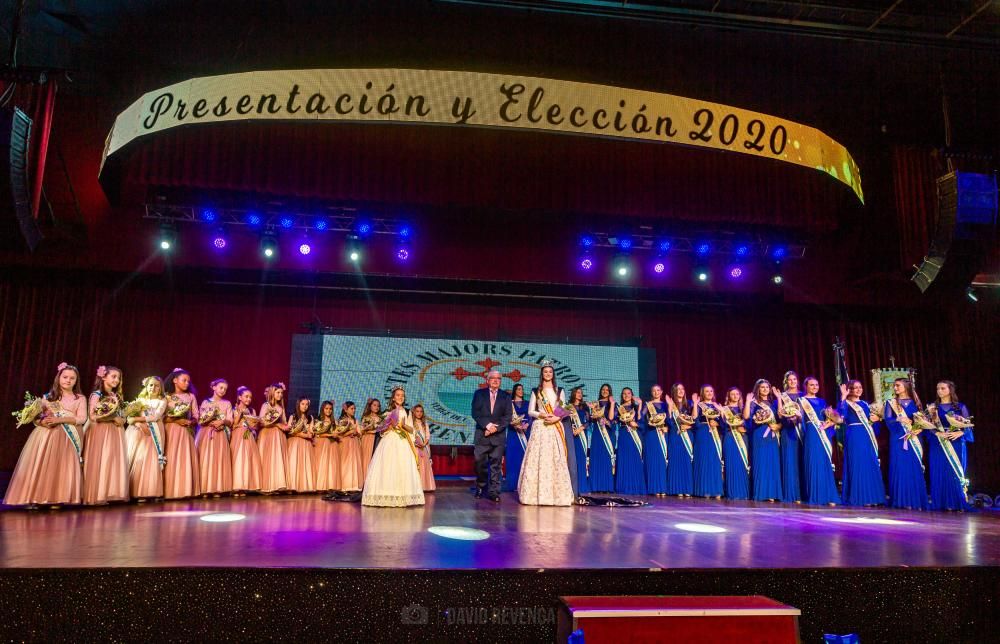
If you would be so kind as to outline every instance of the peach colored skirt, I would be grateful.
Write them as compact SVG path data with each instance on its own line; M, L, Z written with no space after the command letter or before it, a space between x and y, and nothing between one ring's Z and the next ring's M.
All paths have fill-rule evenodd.
M127 501L129 497L128 467L124 429L110 422L92 423L89 426L84 438L83 501L84 505L102 505L114 501Z
M233 491L259 491L261 487L261 459L258 447L251 431L240 429L235 429L232 434L230 445L232 457Z
M163 470L160 466L155 444L146 423L138 423L129 427L125 432L126 452L129 465L129 491L132 498L159 498L163 496ZM157 425L162 433L163 423Z
M166 457L167 461L164 471L164 497L168 499L188 498L201 495L200 474L197 452L192 435L187 429L176 423L168 422L165 427Z
M210 427L201 427L195 441L200 467L200 480L203 494L219 494L228 493L233 490L232 456L229 443L224 430L217 431Z
M4 501L7 505L58 504L79 504L82 500L82 470L76 450L62 428L58 426L52 428L36 426L30 435L21 453L9 484Z
M299 492L316 492L315 478L314 447L310 440L300 437L288 437L288 465L289 489Z
M432 468L431 453L429 446L418 450L420 458L419 469L424 492L436 490L436 485Z
M265 492L272 492L288 489L288 452L287 439L283 431L276 427L263 428L258 437L258 444L261 462L261 482L260 491Z
M314 460L316 468L315 486L318 491L340 490L340 463L341 441L330 438L316 438L314 448Z
M340 462L340 473L339 490L346 491L361 491L364 479L361 451L361 440L357 437L350 437L341 439Z
M361 468L360 476L362 483L367 477L368 468L374 453L376 435L373 433L368 433L360 436Z

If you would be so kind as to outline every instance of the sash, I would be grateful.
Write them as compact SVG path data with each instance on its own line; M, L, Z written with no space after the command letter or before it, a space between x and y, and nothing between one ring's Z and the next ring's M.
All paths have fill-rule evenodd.
M641 457L643 454L643 447L642 442L637 432L627 425L623 420L622 424L632 439ZM622 411L623 407L619 404L619 419L622 415Z
M857 403L847 400L845 400L849 407L855 412L866 432L871 442L876 459L876 460L880 465L880 460L878 456L878 449L877 440L867 414L864 411Z
M774 411L769 405L761 405L757 403L758 408L768 411L768 417L765 421L767 428L761 437L765 438L773 434L780 445L780 433L775 433L770 426L773 423L777 423L777 420L775 416Z
M597 426L597 432L601 439L610 458L612 469L612 474L615 474L616 464L616 453L611 439L606 427L598 421L595 421Z
M835 466L833 461L832 446L828 436L822 427L814 408L805 397L800 397L799 404L803 410L806 421L813 425L831 464L831 468L835 470Z
M941 429L936 435L945 455L946 459L957 479L961 485L964 493L968 494L967 489L970 482L966 476L960 459L950 439L943 437L942 434L945 430L941 422L937 407L934 410L934 423ZM945 417L948 422L948 428L951 429L951 423L946 414Z
M675 411L671 411L670 414L674 421L679 435L684 446L692 462L693 462L693 443L688 431L682 431L679 416L679 412Z
M665 436L665 433L659 430L660 426L652 425L650 422L650 427L656 432L656 436L663 452L665 463L669 463L668 449ZM651 401L646 402L647 413L649 418L660 413L656 409L655 404Z
M782 406L789 405L797 405L786 392L780 392L779 396ZM795 421L794 427L798 440L801 442L803 438L802 431L802 425L800 421ZM800 400L802 397L800 394Z
M722 452L722 442L717 428L711 426L708 417L705 420L714 443L719 458L724 467ZM710 403L699 403L699 407L701 407L703 415L706 404L707 406ZM720 410L720 418L723 416L722 412Z
M533 390L536 396L536 405L541 405L543 411L549 414L553 414L554 410L543 390L540 387ZM543 421L543 427L552 427L558 430L561 438L561 443L564 448L564 457L568 465L568 446L566 440L565 432L561 421L555 423L551 425ZM563 390L560 388L556 394L557 404L559 401L559 393Z
M585 429L577 436L581 441L586 454L589 450L589 445L586 434L585 427L580 418L577 410L574 405L570 405L569 408L571 422L573 429Z
M526 450L527 440L523 432L518 429L514 430L514 432L521 445L522 450ZM512 401L512 412L513 416L519 416L516 409Z
M922 446L916 434L912 432L912 424L900 423L904 430L904 436L900 438L904 443L904 450L909 451L909 447L913 447L913 453L921 467L922 471L926 470L923 463L923 451ZM889 400L889 404L896 416L897 420L909 418L904 409L895 398Z
M749 473L750 469L750 465L748 452L743 434L736 430L732 430L731 433L737 446L741 459L744 465L745 470Z
M83 460L81 443L78 431L74 425L66 424L64 423L60 425L69 440L75 449L80 464L83 465Z

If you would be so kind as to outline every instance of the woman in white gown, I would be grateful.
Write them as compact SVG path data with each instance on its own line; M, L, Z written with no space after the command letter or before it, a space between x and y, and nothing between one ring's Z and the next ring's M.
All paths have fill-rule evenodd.
M518 495L521 503L527 505L569 506L573 504L574 496L567 461L567 447L561 419L550 412L564 402L564 392L556 385L553 366L547 364L542 367L540 386L533 390L529 401L528 414L534 419L531 428L531 434L527 444L518 484Z
M392 390L388 414L380 426L381 438L376 447L365 479L362 497L362 505L388 507L404 507L424 504L423 486L418 467L419 454L413 443L413 427L405 407L405 391L400 386Z

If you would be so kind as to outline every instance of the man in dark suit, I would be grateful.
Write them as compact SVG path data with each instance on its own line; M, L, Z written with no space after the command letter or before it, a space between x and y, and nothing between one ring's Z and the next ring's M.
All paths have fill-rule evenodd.
M505 451L507 428L512 418L512 402L509 393L499 389L502 375L497 371L492 369L487 376L488 388L480 389L473 395L471 414L476 424L474 450L477 477L476 498L484 496L491 501L499 502L501 480L500 463Z

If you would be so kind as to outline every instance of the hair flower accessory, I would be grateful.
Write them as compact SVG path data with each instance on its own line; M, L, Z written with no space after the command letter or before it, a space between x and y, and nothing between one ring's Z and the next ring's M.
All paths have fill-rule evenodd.
M278 383L278 387L282 389L282 390L286 390L287 388L285 384L286 383L280 382Z
M107 373L107 369L105 365L100 365L97 369L96 373L97 377L101 378L105 377Z
M60 372L65 369L69 366L67 362L61 362L57 367L57 372Z

